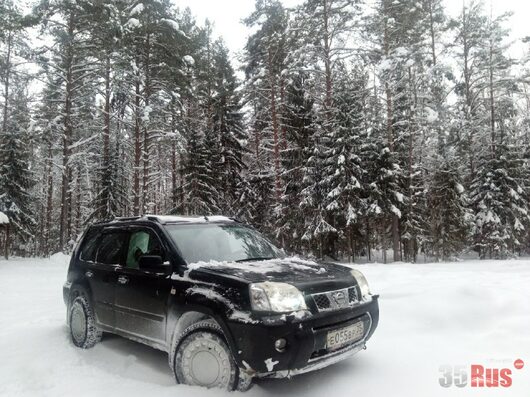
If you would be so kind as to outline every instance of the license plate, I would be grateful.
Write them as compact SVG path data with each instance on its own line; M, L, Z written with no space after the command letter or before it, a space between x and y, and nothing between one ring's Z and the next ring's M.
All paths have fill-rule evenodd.
M327 335L327 344L326 346L328 350L333 350L337 349L361 339L364 333L364 323L361 321L346 327L337 330L329 331Z

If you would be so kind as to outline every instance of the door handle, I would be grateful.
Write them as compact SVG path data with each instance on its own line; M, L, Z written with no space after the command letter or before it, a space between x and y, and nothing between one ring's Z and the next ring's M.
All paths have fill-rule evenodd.
M129 280L128 277L124 276L119 276L118 279L118 283L123 284L121 285L127 284Z
M93 277L93 272L91 271L86 271L85 275L87 275L85 276L89 278Z

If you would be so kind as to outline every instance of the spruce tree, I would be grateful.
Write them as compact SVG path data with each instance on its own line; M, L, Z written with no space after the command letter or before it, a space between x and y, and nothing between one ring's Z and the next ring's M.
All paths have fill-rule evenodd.
M31 248L25 245L34 238L36 222L35 217L35 204L33 188L35 183L35 177L31 169L31 165L33 141L32 136L33 132L29 108L29 99L27 89L27 82L22 79L13 79L13 89L10 99L10 107L5 127L0 133L0 210L8 216L12 230L15 235L14 245L18 254L31 253Z
M464 250L469 242L469 234L471 223L471 214L468 208L468 202L467 195L462 183L461 168L453 154L446 158L436 160L437 167L433 171L428 187L427 200L429 232L428 248L437 260L449 260Z

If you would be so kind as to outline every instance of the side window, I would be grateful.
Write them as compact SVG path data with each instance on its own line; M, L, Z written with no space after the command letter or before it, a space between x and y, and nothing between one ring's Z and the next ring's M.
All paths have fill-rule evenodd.
M97 252L96 258L96 262L109 265L117 265L121 264L122 254L126 239L127 234L122 231L112 232L104 233L99 241L99 246Z
M135 269L139 269L139 260L142 255L151 255L164 256L163 253L162 247L158 238L151 230L141 230L132 233L130 237L127 252L126 267Z
M96 253L98 246L98 242L100 235L100 233L96 231L92 232L89 232L86 237L81 249L80 258L81 260L91 262L95 262Z

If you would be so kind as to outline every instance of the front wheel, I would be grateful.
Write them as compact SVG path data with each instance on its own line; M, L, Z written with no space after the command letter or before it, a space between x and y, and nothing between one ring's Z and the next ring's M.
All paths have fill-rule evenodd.
M101 330L97 327L93 310L87 298L83 295L79 295L72 301L70 309L70 332L73 343L78 347L85 349L87 349L92 347L101 340L102 334Z
M173 366L176 379L178 383L200 386L210 388L219 388L227 390L243 390L250 387L250 381L246 379L240 371L225 340L221 329L215 322L207 320L192 325L183 332L176 343L173 355Z

